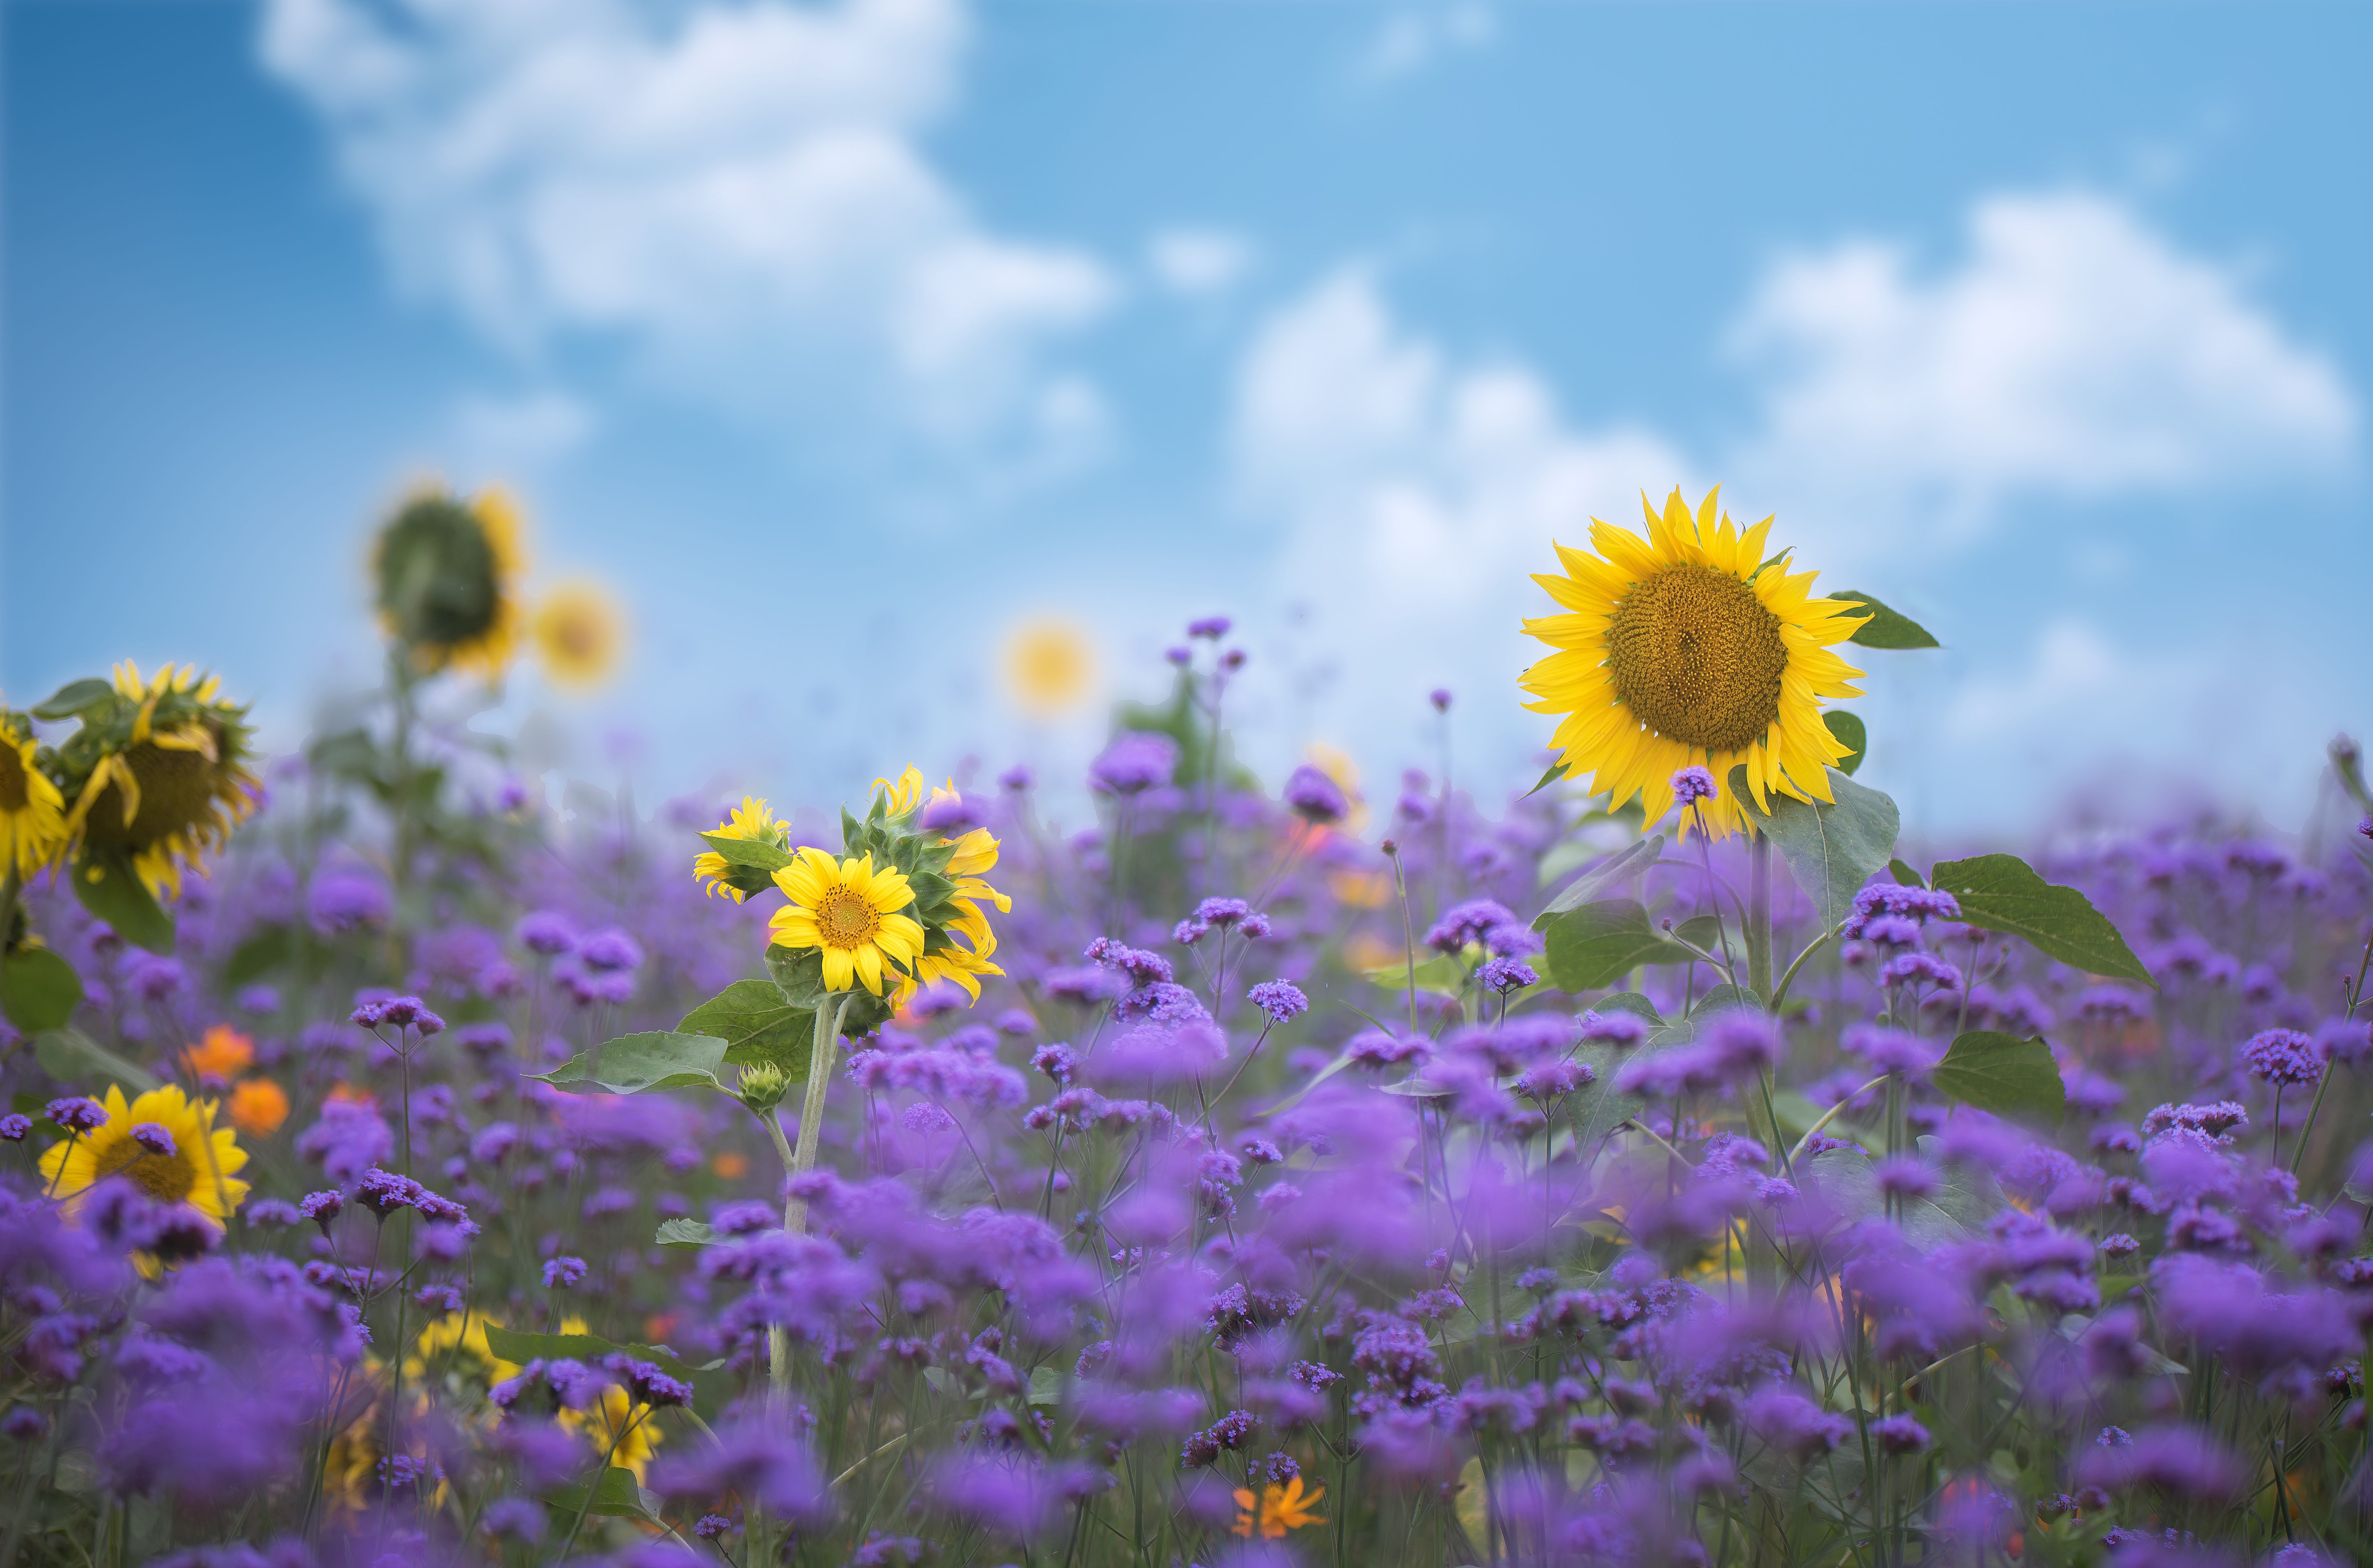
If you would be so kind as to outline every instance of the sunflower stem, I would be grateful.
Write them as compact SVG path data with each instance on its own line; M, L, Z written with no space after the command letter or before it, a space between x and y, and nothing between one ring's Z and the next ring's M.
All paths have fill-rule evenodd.
M1772 920L1771 916L1771 849L1769 836L1749 829L1749 892L1746 940L1748 965L1748 989L1768 1003L1771 995Z

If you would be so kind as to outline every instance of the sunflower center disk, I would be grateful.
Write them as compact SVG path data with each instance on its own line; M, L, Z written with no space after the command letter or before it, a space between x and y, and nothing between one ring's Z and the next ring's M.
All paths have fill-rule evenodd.
M87 837L93 843L136 851L147 848L177 833L203 823L214 798L216 765L201 753L158 746L152 742L140 742L123 755L140 789L140 806L132 823L125 825L119 786L111 781L104 786L88 816Z
M1779 711L1787 657L1777 615L1766 609L1749 585L1734 575L1698 563L1666 567L1638 583L1618 605L1608 623L1607 662L1618 696L1641 721L1666 736L1713 754L1744 750L1764 738Z
M0 813L13 813L23 810L29 803L30 794L27 772L18 753L0 736Z
M187 1198L195 1186L195 1172L182 1153L158 1154L145 1149L126 1137L117 1148L106 1152L95 1160L100 1176L121 1176L132 1182L151 1199L175 1203Z
M871 941L881 929L880 918L868 902L842 889L827 893L816 913L817 926L828 945L844 949L859 947Z

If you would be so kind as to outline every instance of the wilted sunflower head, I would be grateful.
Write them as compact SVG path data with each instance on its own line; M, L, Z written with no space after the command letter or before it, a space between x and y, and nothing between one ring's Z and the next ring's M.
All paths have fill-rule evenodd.
M508 496L491 488L468 500L440 487L425 487L407 494L379 533L374 555L378 611L384 631L405 647L415 668L427 673L451 667L474 671L493 679L508 664L520 616L515 587L525 567L519 514Z
M244 708L218 700L216 680L190 666L166 666L148 679L128 660L115 670L111 685L98 689L77 715L82 726L56 754L72 803L63 827L88 863L76 874L104 873L107 860L126 860L158 896L178 892L183 868L203 869L203 852L221 846L232 829L253 810L258 781L249 770L251 733Z

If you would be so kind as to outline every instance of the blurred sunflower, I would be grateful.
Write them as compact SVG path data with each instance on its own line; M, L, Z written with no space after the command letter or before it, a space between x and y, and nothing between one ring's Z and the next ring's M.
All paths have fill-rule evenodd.
M824 849L807 846L773 878L791 902L770 919L771 942L787 949L821 949L824 987L833 992L847 992L859 982L876 998L883 994L885 968L911 971L924 946L924 928L901 911L915 901L906 875L890 867L875 871L871 854L837 860Z
M1762 556L1771 518L1742 532L1715 508L1718 490L1709 492L1693 518L1677 487L1660 515L1642 497L1648 537L1592 520L1593 555L1557 545L1565 573L1535 577L1567 614L1525 620L1524 630L1555 649L1524 673L1530 711L1564 715L1552 738L1571 778L1592 777L1592 788L1619 806L1637 795L1653 822L1672 806L1671 774L1697 762L1721 781L1740 764L1759 803L1774 791L1802 800L1831 801L1825 768L1850 754L1820 720L1821 700L1861 695L1849 683L1862 673L1830 651L1867 617L1859 603L1812 597L1814 573L1788 574L1784 556ZM1739 804L1726 789L1702 804L1708 829L1721 838L1745 825Z
M450 1312L432 1321L418 1333L402 1368L407 1386L426 1388L432 1375L448 1386L465 1385L482 1391L521 1372L521 1367L493 1353L485 1331L493 1323L483 1311ZM573 1319L578 1326L563 1332L584 1332L582 1319Z
M1024 712L1035 718L1052 718L1070 709L1086 696L1093 683L1094 659L1093 648L1083 631L1069 622L1048 619L1027 624L1009 638L1004 653L1004 672L1010 695Z
M581 691L597 686L614 672L620 659L625 639L624 618L615 602L600 586L579 579L557 586L541 599L530 618L530 636L544 672L556 686Z
M383 630L404 646L415 669L426 674L450 668L479 673L490 681L498 677L510 661L520 614L516 585L526 569L520 518L508 495L491 487L468 501L433 484L406 493L378 535L374 555L378 613Z
M166 666L146 681L131 661L114 669L111 687L82 709L81 727L57 753L75 802L63 825L86 856L76 873L96 882L107 872L89 854L125 856L145 883L159 897L178 892L184 869L203 870L204 852L222 846L234 827L253 811L259 782L248 769L250 731L243 709L217 700L218 682L190 666Z
M0 708L0 876L12 872L21 879L29 879L53 858L64 840L64 802L59 789L39 767L38 748L28 717Z
M77 1213L88 1190L110 1176L126 1178L154 1200L189 1203L220 1227L246 1199L250 1185L235 1176L249 1160L230 1129L215 1127L215 1102L191 1100L178 1085L165 1085L127 1103L120 1086L111 1084L102 1102L108 1121L85 1134L59 1141L44 1152L39 1164L46 1192L59 1199L69 1217ZM170 1148L162 1150L134 1136L134 1129L152 1126L163 1129Z
M740 805L730 812L728 819L711 831L713 836L759 842L781 850L788 848L789 825L773 816L766 801L745 794ZM713 849L696 855L693 868L696 878L705 883L705 896L722 892L738 903L766 886L767 879L753 868L739 868L745 874L737 880L735 867Z

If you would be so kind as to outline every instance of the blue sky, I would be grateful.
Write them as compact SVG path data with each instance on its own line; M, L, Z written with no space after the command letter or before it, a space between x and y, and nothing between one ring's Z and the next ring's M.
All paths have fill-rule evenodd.
M2075 796L2194 789L2296 821L2326 736L2373 720L2361 602L2373 551L2364 404L2373 376L2373 234L2348 154L2373 142L2373 111L2353 77L2373 32L2362 7L1435 5L715 0L271 0L263 6L32 3L0 8L6 52L0 685L17 702L123 655L213 664L287 743L321 697L373 672L362 574L368 520L413 475L510 483L529 506L540 582L591 573L629 604L634 661L603 696L567 703L515 680L508 716L547 707L580 742L556 766L602 779L627 755L645 792L731 781L827 800L906 760L1076 763L1101 722L1025 723L993 673L1002 639L1034 614L1073 619L1098 644L1106 696L1157 687L1160 650L1190 614L1233 613L1255 657L1240 696L1249 753L1274 775L1313 740L1348 747L1379 787L1434 749L1424 692L1449 685L1465 778L1527 778L1547 723L1516 707L1533 571L1596 516L1634 522L1639 491L1713 483L1826 574L1918 613L1951 645L1942 656L1871 655L1872 770L1931 833L2028 824Z

